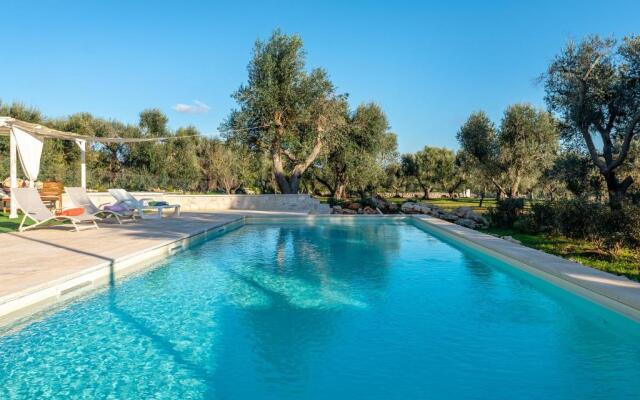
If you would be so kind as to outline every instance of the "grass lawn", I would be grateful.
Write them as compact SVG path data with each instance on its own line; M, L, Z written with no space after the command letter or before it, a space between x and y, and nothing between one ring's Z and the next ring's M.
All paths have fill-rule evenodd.
M19 218L11 219L9 218L9 214L4 212L0 212L0 233L4 233L8 232L17 231L23 216L20 213ZM28 220L24 225L31 225L32 221Z
M474 208L475 211L479 213L485 213L489 207L495 207L496 201L495 199L485 199L483 202L482 207L479 206L481 200L474 198L450 199L434 199L426 200L395 197L393 198L386 198L387 201L400 205L405 202L409 201L430 203L438 206L446 210L452 210L458 207L466 206ZM322 196L315 196L322 203L327 203L330 197ZM357 202L359 198L350 198L351 201Z
M513 229L489 228L483 232L503 236L511 236L519 241L525 246L541 250L545 252L563 257L600 270L618 275L623 275L628 277L633 280L640 281L640 254L630 249L623 249L618 255L613 256L601 251L592 243L582 240L571 239L560 235L538 234L537 235L522 233Z
M477 212L481 214L486 212L488 208L495 207L496 201L495 199L485 199L483 202L482 207L480 207L480 199L474 198L444 199L431 199L427 200L399 198L389 198L388 201L398 204L401 204L407 201L426 202L437 206L445 210L449 211L459 207L465 206L473 208Z

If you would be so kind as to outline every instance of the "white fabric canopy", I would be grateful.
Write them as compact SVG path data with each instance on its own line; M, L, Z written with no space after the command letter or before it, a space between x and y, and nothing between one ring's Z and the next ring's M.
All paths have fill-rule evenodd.
M35 135L33 135L17 127L13 126L11 129L15 139L20 160L23 171L28 178L32 185L36 181L39 174L40 166L40 162L43 146L43 139Z
M43 139L48 138L54 138L73 141L81 148L81 186L86 188L86 158L87 142L94 142L106 144L113 143L130 143L153 142L182 139L190 137L196 137L200 135L193 135L158 137L127 138L115 137L95 137L60 131L38 124L30 123L7 117L0 116L0 136L10 136L10 166L11 188L17 188L17 158L19 158L24 172L27 176L32 186L37 179L40 167L40 159L43 147ZM17 204L12 200L10 218L17 218Z

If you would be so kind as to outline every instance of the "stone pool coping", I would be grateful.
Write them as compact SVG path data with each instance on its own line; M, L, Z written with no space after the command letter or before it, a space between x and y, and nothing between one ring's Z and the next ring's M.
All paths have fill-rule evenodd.
M41 243L43 237L59 237L64 234L67 239L81 238L84 232L109 232L110 229L123 235L131 235L129 239L134 241L145 237L143 228L158 232L172 227L171 235L159 235L152 241L139 240L137 245L131 245L121 248L119 252L103 253L93 257L75 258L82 261L83 265L27 287L0 293L0 328L13 325L23 320L30 320L34 315L79 296L113 283L118 280L154 265L163 259L181 250L245 224L246 218L275 222L290 219L301 220L363 218L380 218L412 221L415 225L450 238L457 242L502 260L513 266L604 306L640 323L640 284L623 277L610 274L555 256L435 218L421 215L304 215L289 213L275 213L237 212L223 213L185 213L183 218L144 222L137 228L124 228L117 226L96 231L87 231L76 233L63 233L58 230L36 231L12 236ZM94 241L104 240L100 233L86 233L95 236ZM30 268L23 262L32 256L27 253L20 267ZM4 277L2 261L0 259L0 278ZM34 262L43 262L42 258L32 258ZM56 247L65 247L56 242L52 244ZM65 262L53 259L50 263ZM13 262L10 257L3 262ZM97 253L96 249L89 249Z
M182 217L148 221L128 222L122 225L101 224L101 229L74 232L61 228L52 228L20 233L3 233L4 255L0 262L0 328L13 325L29 319L34 315L79 296L108 285L127 276L140 271L183 249L243 224L245 215L240 213L183 213Z

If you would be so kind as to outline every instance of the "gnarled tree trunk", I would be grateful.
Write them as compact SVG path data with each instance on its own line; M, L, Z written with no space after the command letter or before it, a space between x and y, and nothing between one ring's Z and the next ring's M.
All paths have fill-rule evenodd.
M633 183L633 179L631 176L627 176L621 183L616 176L615 171L612 171L604 175L608 193L609 205L612 210L619 210L622 206L626 193L629 187Z
M284 135L284 128L281 120L281 116L278 112L274 118L275 125L278 134L271 144L270 150L273 164L274 176L280 191L284 194L293 194L298 193L300 182L302 175L319 155L324 145L323 136L324 129L320 126L317 127L317 135L313 147L311 151L304 160L298 161L282 147L280 140ZM285 172L282 156L284 153L290 160L295 163L293 168L290 173Z

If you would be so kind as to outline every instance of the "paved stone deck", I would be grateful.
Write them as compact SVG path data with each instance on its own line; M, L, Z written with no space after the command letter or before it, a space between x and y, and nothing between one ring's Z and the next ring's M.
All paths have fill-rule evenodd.
M0 236L2 247L2 256L0 260L0 324L9 322L24 315L12 315L23 308L28 308L44 302L41 308L57 301L65 291L78 284L88 285L89 280L94 281L114 271L108 271L128 259L143 261L145 254L169 246L175 242L244 218L242 213L183 213L180 218L164 218L160 220L141 220L120 225L112 223L100 223L100 229L86 230L75 232L64 226L17 233L5 233ZM82 281L72 282L87 277ZM156 258L162 254L155 254Z

